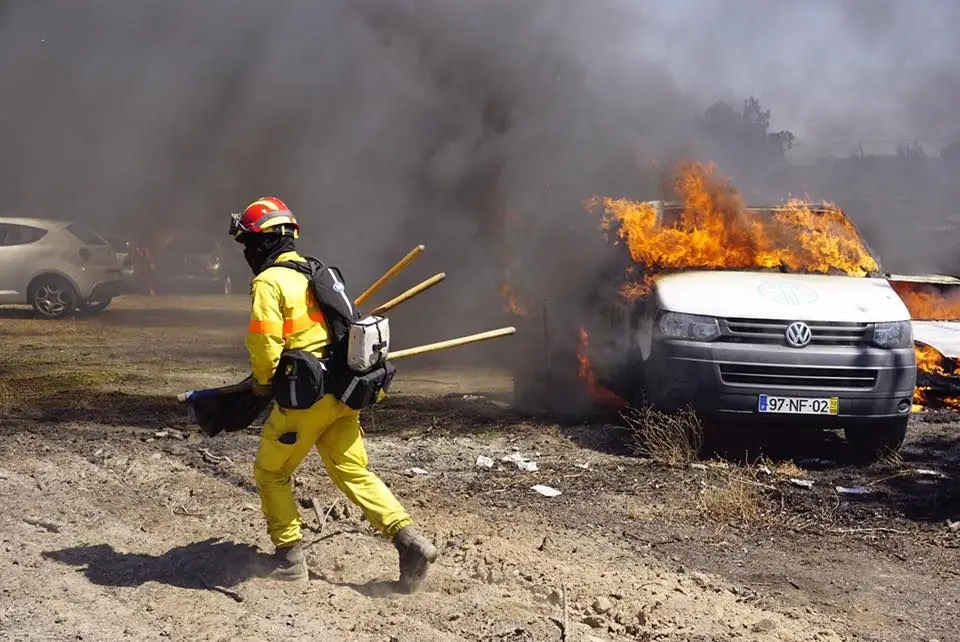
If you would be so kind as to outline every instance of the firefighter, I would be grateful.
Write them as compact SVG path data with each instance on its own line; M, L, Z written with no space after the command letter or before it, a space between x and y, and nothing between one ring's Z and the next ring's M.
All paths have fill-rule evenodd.
M255 480L270 538L276 548L266 575L274 579L301 580L308 576L303 548L300 516L291 485L291 476L311 449L315 446L331 479L347 498L362 509L371 525L393 543L399 554L400 588L406 592L416 591L438 553L432 543L413 528L411 517L382 481L369 468L358 411L353 410L329 393L307 410L282 410L275 404L264 427L254 467ZM276 365L283 350L305 350L322 357L329 340L328 330L309 285L307 277L294 270L269 266L278 261L305 261L295 248L300 226L286 204L276 197L264 197L248 205L242 214L232 214L230 234L243 245L245 258L255 276L251 284L252 310L246 341L256 394L269 394Z

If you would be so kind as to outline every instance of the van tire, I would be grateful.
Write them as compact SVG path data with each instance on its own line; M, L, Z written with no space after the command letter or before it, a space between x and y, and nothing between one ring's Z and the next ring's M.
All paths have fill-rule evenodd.
M28 289L28 301L39 317L46 319L60 319L72 315L78 306L78 296L73 286L66 278L56 275L43 275L33 280Z
M870 425L849 427L844 430L846 440L858 456L874 461L899 451L905 440L910 416L881 421Z

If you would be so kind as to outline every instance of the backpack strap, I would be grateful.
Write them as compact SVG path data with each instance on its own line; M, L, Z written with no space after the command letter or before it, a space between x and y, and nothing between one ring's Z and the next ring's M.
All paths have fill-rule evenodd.
M275 262L269 267L282 267L292 269L306 276L309 280L318 304L328 319L338 322L340 333L345 332L349 325L359 320L359 314L346 292L345 282L339 269L333 266L328 266L315 257L306 256L306 262L292 261Z

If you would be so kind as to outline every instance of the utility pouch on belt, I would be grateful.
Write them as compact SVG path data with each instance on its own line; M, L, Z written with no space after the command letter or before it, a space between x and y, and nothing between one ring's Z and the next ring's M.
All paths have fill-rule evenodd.
M381 391L387 392L396 372L395 366L389 361L384 360L374 368L364 373L354 373L345 380L346 386L344 390L337 395L341 402L354 410L361 410L376 403Z
M281 353L272 383L272 389L275 400L280 408L288 410L309 409L322 398L326 389L326 367L323 361L310 352L299 350L292 350Z

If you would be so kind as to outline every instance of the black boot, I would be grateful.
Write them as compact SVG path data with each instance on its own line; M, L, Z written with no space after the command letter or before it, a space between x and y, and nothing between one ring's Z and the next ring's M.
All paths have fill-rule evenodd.
M309 576L303 549L301 542L297 542L291 546L285 547L278 547L271 559L269 571L265 575L266 579L285 581L295 581L306 580Z
M401 529L393 538L393 542L399 554L400 579L399 584L401 590L407 593L412 593L418 590L427 573L429 564L435 561L438 556L438 552L431 542L410 525Z

